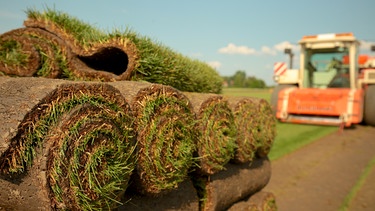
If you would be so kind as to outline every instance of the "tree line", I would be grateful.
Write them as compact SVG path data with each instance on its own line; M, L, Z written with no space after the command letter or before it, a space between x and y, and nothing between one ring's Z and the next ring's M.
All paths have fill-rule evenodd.
M225 76L223 77L224 81L224 86L228 87L243 88L266 88L266 83L261 79L259 79L254 76L246 76L246 72L242 70L238 70L233 76Z

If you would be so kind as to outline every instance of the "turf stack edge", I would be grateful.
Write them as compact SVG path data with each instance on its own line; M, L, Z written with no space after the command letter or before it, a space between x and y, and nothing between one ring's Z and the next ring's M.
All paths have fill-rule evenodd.
M118 206L124 191L128 185L129 180L135 165L135 136L133 128L133 117L129 105L118 90L107 84L87 83L76 83L59 80L36 78L16 78L0 77L1 114L2 124L0 128L1 135L0 144L0 169L1 173L0 186L0 204L5 207L21 210L27 208L33 210L68 209L72 210L87 209L111 209Z

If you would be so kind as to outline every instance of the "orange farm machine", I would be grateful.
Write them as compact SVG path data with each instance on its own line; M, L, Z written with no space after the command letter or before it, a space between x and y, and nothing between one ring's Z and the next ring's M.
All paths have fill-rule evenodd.
M375 58L367 55L359 55L359 42L352 33L341 33L337 34L325 34L305 36L299 41L300 48L299 69L288 69L286 64L282 62L274 64L274 80L278 83L273 92L271 98L271 103L277 119L283 122L329 125L335 125L346 127L363 122L369 125L375 126ZM291 55L291 62L293 57L290 48L284 52ZM372 50L375 50L373 45Z

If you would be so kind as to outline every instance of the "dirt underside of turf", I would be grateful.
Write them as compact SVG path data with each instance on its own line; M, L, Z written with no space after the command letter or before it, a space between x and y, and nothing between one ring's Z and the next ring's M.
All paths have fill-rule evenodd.
M331 210L335 211L339 209L369 163L375 156L375 127L359 125L341 132L336 132L310 144L300 149L277 160L271 162L272 172L270 183L266 186L265 190L275 193L276 201L279 211L323 210L327 211ZM350 204L347 210L375 210L375 167L372 167L370 173Z

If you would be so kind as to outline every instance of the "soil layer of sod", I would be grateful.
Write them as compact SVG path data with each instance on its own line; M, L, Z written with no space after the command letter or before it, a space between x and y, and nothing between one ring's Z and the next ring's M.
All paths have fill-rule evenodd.
M211 176L195 175L192 177L200 198L200 209L205 211L226 210L234 204L243 200L263 189L269 181L271 176L271 166L268 158L259 158L254 160L252 166L248 163L240 164L232 164L230 163L225 166L227 170L219 172Z

